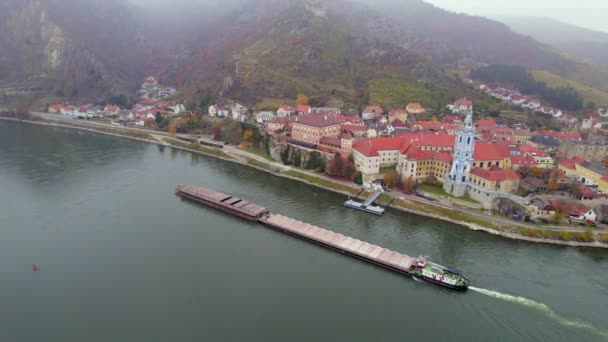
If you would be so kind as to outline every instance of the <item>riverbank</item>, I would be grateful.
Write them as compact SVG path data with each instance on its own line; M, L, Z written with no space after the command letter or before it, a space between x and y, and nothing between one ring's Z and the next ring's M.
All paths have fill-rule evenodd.
M232 154L220 149L197 146L193 148L188 144L164 135L156 136L150 132L121 127L87 127L85 122L66 122L56 123L45 119L37 120L24 120L16 118L0 117L0 119L54 127L69 128L113 136L170 147L193 153L204 155L248 166L277 176L302 182L316 187L350 196L357 194L362 189L355 185L348 185L342 182L308 172L279 165L275 163L255 157L244 151ZM566 241L559 239L564 237L563 232L567 232L566 237L571 239L580 238L583 233L579 230L555 230L548 227L525 225L521 225L514 222L506 223L495 218L464 212L464 208L452 208L406 196L396 196L385 194L378 200L386 205L395 198L390 207L397 210L452 223L477 231L481 231L511 239L522 240L531 242L580 247L591 247L608 248L608 244L599 241L600 236L596 236L596 242L572 241ZM530 235L546 235L542 238L531 236Z

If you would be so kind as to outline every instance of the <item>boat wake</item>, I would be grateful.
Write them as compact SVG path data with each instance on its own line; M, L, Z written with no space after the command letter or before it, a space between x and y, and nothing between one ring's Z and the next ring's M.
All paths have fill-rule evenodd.
M558 314L545 304L526 298L507 294L496 291L473 287L469 287L468 289L488 296L524 306L538 311L544 314L548 317L556 321L563 326L586 330L593 333L608 339L608 331L600 329L588 323L569 319Z

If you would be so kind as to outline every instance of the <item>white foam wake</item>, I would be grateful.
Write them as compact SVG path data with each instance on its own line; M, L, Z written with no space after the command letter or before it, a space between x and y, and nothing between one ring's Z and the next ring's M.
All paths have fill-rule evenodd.
M587 330L608 339L608 331L596 328L596 327L588 323L572 320L558 314L545 304L526 298L507 294L491 290L473 287L469 287L470 290L495 298L525 306L531 308L540 312L564 326Z

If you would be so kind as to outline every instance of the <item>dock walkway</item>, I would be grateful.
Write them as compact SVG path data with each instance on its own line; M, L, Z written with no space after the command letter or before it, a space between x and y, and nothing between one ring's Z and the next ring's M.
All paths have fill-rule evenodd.
M370 196L363 204L364 207L367 207L373 204L378 198L382 193L384 191L379 190L375 190Z
M274 214L269 214L260 219L261 222L271 227L311 241L352 255L400 272L408 274L416 259L406 255L375 245L312 225L280 215Z

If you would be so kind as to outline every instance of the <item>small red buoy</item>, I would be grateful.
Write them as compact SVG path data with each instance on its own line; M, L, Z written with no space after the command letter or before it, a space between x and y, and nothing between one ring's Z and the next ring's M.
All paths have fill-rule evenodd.
M36 264L33 264L32 266L32 270L35 271L37 271L38 267Z

